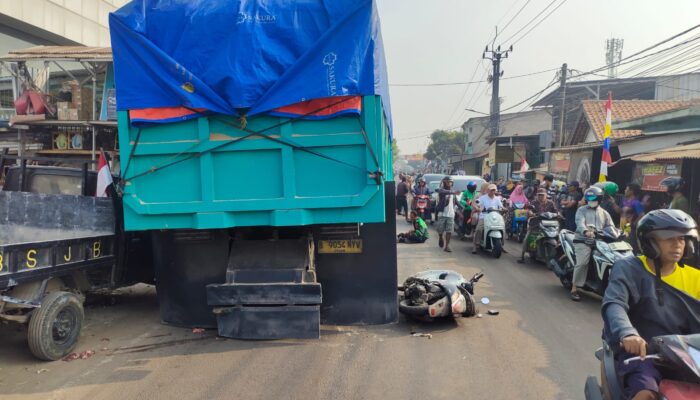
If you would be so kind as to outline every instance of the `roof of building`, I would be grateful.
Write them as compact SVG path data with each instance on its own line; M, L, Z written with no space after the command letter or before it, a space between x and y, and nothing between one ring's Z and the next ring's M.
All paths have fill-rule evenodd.
M686 158L689 159L700 159L700 143L696 143L687 145L679 146L670 149L666 149L653 152L635 155L629 158L632 160L638 162L652 162L666 160L677 160Z
M0 61L7 61L11 62L36 60L75 61L101 61L106 62L112 60L112 52L111 47L66 46L36 46L28 48L10 51L7 55L0 57Z
M613 125L612 138L621 138L641 135L641 130L631 129L614 129L615 125L615 121L623 121L640 118L666 112L673 110L685 108L691 105L691 101L666 101L644 100L613 100L612 115ZM602 141L604 136L606 115L605 110L606 100L585 100L583 103L583 112L585 117L596 136L597 140Z

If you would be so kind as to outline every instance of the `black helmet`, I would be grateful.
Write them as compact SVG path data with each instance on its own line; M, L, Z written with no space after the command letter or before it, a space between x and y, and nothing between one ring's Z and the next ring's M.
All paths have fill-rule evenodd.
M685 183L683 179L679 177L670 177L663 179L660 183L660 185L668 187L667 188L668 193L674 193L681 190Z
M584 192L584 198L587 202L592 201L596 201L600 202L602 199L603 195L603 191L600 187L593 186L589 188Z
M664 239L682 236L686 238L686 245L684 258L690 257L695 251L699 241L697 225L693 219L686 213L680 210L670 209L657 209L650 212L643 216L638 223L636 233L639 248L643 254L649 258L654 259L659 257L659 250L653 239Z
M472 192L476 191L477 187L477 186L476 182L472 181L469 181L467 185L467 190L471 192Z
M540 181L537 179L535 179L532 183L534 184L532 185L538 186L540 185Z
M543 179L544 181L548 181L551 182L555 179L554 178L552 174L546 174Z
M422 177L418 179L418 183L426 183L426 180Z

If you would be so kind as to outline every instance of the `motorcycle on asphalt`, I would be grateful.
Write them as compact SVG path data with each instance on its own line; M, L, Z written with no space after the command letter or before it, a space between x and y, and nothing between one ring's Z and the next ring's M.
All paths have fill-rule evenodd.
M460 205L456 207L454 229L455 233L459 239L461 239L472 234L473 227L472 218L472 212L471 207L468 211ZM471 206L471 204L471 200L466 199L467 206Z
M531 261L539 261L549 265L549 261L561 258L561 249L559 240L559 236L563 218L559 214L551 212L544 212L532 217L529 222L533 227L525 238L527 245L527 253ZM525 253L520 256L524 259Z
M408 277L398 289L402 293L399 298L399 311L409 317L422 320L430 321L435 318L464 316L468 317L476 315L477 309L474 299L474 287L484 274L480 272L474 275L471 279L467 280L460 274L451 270L426 270Z
M430 201L430 196L423 194L415 195L415 210L418 216L424 220L427 224L431 220Z
M595 231L595 238L581 238L574 232L567 230L562 230L559 235L560 242L564 254L558 259L551 259L549 263L550 267L560 279L561 283L567 290L571 290L574 267L576 263L574 248L574 243L584 243L592 247L587 277L583 289L602 296L607 286L611 268L617 260L634 255L632 246L624 240L624 235L621 230L611 226L605 228L601 231ZM594 225L588 228L595 230Z
M657 336L649 342L647 359L652 359L655 366L661 373L662 379L659 385L660 394L662 399L673 400L700 399L700 334L694 334L683 336L679 335ZM623 382L619 381L615 368L615 361L612 349L606 341L602 347L597 350L595 354L601 363L601 381L600 385L595 376L589 376L585 382L585 400L624 400ZM640 361L640 357L631 357L622 362L626 364Z
M525 238L527 232L528 218L528 210L523 202L514 202L509 210L512 214L511 223L507 228L508 239L512 239L516 237L518 242L522 243Z
M491 254L496 258L500 258L503 251L503 242L505 234L505 222L500 210L492 208L480 211L484 214L484 229L481 241L478 245L480 249Z

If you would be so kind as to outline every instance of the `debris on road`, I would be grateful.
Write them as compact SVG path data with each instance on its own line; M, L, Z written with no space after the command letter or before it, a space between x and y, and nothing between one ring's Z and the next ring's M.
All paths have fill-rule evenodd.
M491 315L499 315L499 311L497 310L488 310L488 314Z
M201 328L193 328L191 333L200 334L205 332L205 329Z
M482 318L483 316L483 314L479 313L475 316L478 318Z
M38 374L40 374L44 372L48 372L49 370L50 369L43 368L38 370L35 372Z
M79 359L87 359L92 357L96 352L93 350L86 350L80 353L71 353L66 356L61 360L68 362Z
M411 334L412 337L427 337L428 339L432 339L432 334L427 333L413 332Z
M481 303L485 305L489 304L490 303L490 299L487 297L482 297L481 299Z

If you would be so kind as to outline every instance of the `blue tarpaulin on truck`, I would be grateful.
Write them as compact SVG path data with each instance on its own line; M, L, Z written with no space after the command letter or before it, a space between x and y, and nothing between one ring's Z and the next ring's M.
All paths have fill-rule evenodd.
M357 95L380 95L390 124L387 72L375 0L134 0L109 16L117 92L117 109L123 110L164 109L162 121L166 122L179 115L177 110L206 111L231 115L253 115L271 113L282 108L280 114L294 114L295 110L308 110L309 101L327 100L323 104ZM159 112L147 114L157 121ZM305 102L306 107L296 108L292 105ZM321 114L327 117L336 116L332 113ZM347 107L337 113L348 113Z

